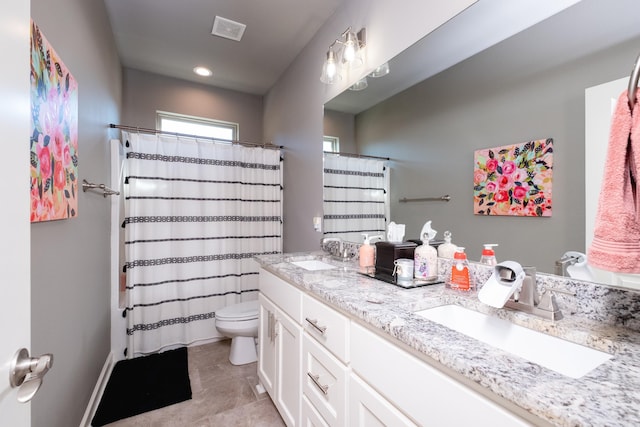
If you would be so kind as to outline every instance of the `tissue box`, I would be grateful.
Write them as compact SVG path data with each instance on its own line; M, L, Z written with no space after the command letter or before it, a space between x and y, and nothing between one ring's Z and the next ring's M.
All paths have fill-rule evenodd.
M394 260L403 258L414 259L414 251L418 244L411 242L388 242L376 242L376 252L375 271L376 275L380 274L385 275L392 276L394 268Z

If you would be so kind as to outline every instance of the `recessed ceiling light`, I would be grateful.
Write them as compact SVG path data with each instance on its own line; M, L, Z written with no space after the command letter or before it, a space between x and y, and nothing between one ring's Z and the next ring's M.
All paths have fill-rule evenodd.
M194 73L195 73L200 76L207 77L211 76L213 74L211 70L205 67L199 66L198 66L193 69Z

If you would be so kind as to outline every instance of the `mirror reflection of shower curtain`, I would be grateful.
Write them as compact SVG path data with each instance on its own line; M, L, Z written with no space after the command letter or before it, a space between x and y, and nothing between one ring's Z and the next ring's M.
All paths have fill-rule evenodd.
M384 160L350 157L331 154L324 154L323 193L323 233L324 237L339 237L346 241L355 242L363 242L363 232L372 235L386 235L387 219L389 215L389 199L388 195L389 181L389 169Z
M280 151L171 136L121 132L126 152L125 207L125 247L126 265L128 358L220 337L215 327L215 311L227 305L258 298L258 266L252 258L257 255L282 253L282 172Z

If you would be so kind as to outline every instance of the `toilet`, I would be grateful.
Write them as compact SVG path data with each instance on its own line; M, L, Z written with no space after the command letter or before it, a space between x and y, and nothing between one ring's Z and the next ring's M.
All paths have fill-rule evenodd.
M258 315L259 307L257 299L224 307L216 312L216 316L215 325L218 332L227 337L232 339L229 360L234 365L241 365L251 363L257 360L256 344L255 341L258 335Z

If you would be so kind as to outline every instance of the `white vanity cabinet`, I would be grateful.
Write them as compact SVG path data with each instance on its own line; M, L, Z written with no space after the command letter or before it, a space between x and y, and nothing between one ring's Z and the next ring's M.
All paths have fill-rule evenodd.
M526 421L483 395L401 347L393 340L333 308L314 296L262 269L260 273L260 318L258 375L287 425L311 427L473 425L489 425L497 427L530 426Z
M259 317L259 332L258 377L270 396L287 426L292 427L300 425L300 420L302 403L301 382L300 378L302 354L302 329L300 325L301 303L302 292L268 272L261 270L260 274Z

